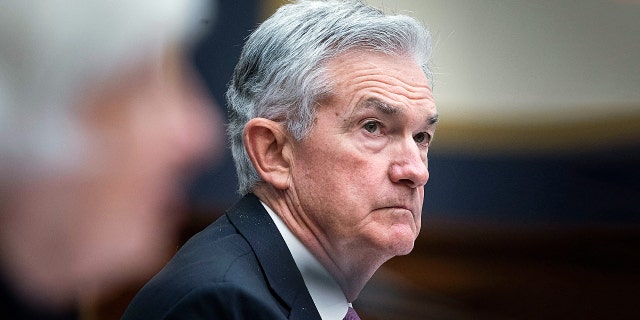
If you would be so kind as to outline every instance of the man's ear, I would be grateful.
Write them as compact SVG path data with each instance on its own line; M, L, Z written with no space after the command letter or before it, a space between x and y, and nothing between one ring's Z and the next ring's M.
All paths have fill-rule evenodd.
M263 118L254 118L247 123L243 132L244 144L251 161L259 176L266 182L278 189L283 190L289 188L289 181L292 165L290 141L283 128L279 123Z

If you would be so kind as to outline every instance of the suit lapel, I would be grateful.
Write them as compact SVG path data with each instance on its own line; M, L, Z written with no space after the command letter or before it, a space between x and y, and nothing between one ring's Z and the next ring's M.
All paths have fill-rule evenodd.
M299 271L288 248L278 230L259 200L255 195L249 194L242 199L226 213L231 222L245 238L253 249L270 285L273 290L287 305L290 309L289 319L320 319L319 314L310 296Z

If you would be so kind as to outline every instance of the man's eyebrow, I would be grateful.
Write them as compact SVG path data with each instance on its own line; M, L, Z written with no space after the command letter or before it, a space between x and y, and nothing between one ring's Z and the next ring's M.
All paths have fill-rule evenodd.
M366 100L361 103L362 107L366 108L375 109L385 114L390 115L398 115L404 113L403 109L397 107L389 104L380 100L372 98ZM427 125L430 126L437 124L439 120L439 115L435 114L434 116L430 117L427 121Z
M402 110L399 108L395 106L386 103L377 99L368 99L364 101L363 100L362 107L370 109L376 109L381 112L388 115L394 115L401 114Z
M428 119L428 124L430 125L434 125L438 123L439 119L439 115L437 114L432 117Z

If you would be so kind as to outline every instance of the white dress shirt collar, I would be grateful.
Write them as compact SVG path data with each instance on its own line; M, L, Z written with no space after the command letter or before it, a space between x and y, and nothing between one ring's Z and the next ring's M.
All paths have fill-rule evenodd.
M296 264L301 273L311 297L323 320L342 320L350 305L347 300L337 282L311 253L289 229L279 216L264 203L260 201L269 214L277 227L291 253Z

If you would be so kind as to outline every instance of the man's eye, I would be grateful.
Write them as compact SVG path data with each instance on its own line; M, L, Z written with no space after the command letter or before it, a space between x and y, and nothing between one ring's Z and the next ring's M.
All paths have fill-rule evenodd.
M379 129L380 124L376 121L369 121L364 124L363 128L367 131L371 133L374 133L378 131Z
M429 134L425 132L420 132L414 136L414 141L418 143L428 143L429 141Z

